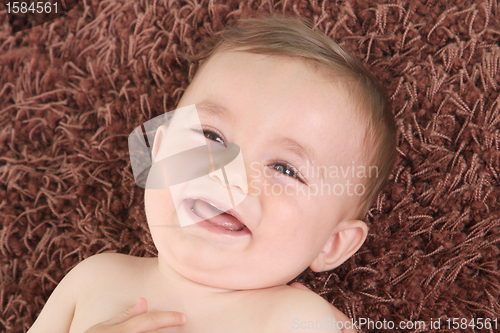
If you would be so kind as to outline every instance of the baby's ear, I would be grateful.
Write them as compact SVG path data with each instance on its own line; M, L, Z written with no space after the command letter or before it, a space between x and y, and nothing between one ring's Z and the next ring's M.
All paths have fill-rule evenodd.
M153 162L155 161L158 154L159 150L161 146L163 135L163 131L166 130L166 126L164 125L160 126L159 126L155 134L154 143L153 141L152 156Z
M315 259L310 266L311 270L318 272L330 270L340 265L354 254L363 244L368 234L368 226L362 220L348 220L339 223L330 237L319 255Z

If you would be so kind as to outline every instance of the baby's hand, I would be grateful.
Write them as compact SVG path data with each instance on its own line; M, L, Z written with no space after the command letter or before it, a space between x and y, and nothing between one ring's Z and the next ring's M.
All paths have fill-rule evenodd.
M141 297L134 306L112 318L104 322L98 324L85 331L85 333L138 333L154 331L159 329L183 325L186 321L186 316L182 313L171 311L152 312L148 313L147 310L147 300Z

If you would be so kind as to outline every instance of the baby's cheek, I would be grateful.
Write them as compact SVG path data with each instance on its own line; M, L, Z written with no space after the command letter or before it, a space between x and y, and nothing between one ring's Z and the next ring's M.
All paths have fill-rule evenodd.
M296 201L289 197L282 197L270 196L265 204L263 208L264 216L268 220L272 221L273 225L279 228L291 228L295 229L301 222L303 214L301 210L301 205Z
M147 219L149 225L161 224L165 224L165 219L175 212L175 210L172 199L171 194L169 190L147 189L145 191L145 210Z

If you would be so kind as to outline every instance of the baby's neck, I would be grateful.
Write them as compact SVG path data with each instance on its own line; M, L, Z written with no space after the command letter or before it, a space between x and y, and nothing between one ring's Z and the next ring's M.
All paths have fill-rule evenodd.
M171 267L164 259L157 257L155 261L152 261L151 265L148 267L144 278L149 279L148 284L156 286L154 288L160 292L164 292L173 295L178 294L184 296L192 294L197 296L195 297L212 297L215 295L228 293L238 291L238 290L213 287L214 286L205 285L189 279L182 275Z
M258 290L233 290L204 285L186 278L173 269L169 264L160 258L151 258L144 267L143 283L143 287L146 294L141 296L152 299L150 311L162 309L165 304L164 302L157 303L152 300L167 300L176 306L177 311L185 311L189 310L198 313L205 313L208 308L215 310L218 308L225 308L239 302L243 302L243 298L250 297Z
M212 286L205 285L189 279L180 274L175 270L165 261L160 258L151 258L144 267L143 274L143 287L146 294L141 296L152 299L150 310L168 309L167 304L175 304L175 308L171 307L177 311L188 311L191 313L206 313L208 308L216 312L222 309L226 309L230 308L235 304L246 304L259 298L264 289L237 290L220 288Z

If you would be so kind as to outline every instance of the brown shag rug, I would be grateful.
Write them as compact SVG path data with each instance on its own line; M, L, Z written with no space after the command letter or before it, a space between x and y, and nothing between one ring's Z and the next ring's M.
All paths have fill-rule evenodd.
M233 25L238 18L271 13L305 17L366 63L385 85L392 99L398 130L398 159L389 184L365 219L372 223L368 240L356 256L336 270L317 275L307 270L299 279L355 320L366 318L375 321L429 321L441 318L441 331L473 332L472 327L446 330L446 319L500 318L500 95L500 5L497 0L457 1L366 0L310 1L303 0L209 1L149 0L83 0L68 14L49 23L13 34L5 10L0 10L0 332L26 332L60 279L81 260L100 252L117 252L139 256L156 255L143 212L143 190L135 185L128 155L127 136L137 125L175 107L197 66L178 59L179 51L195 50L200 40L227 25Z

